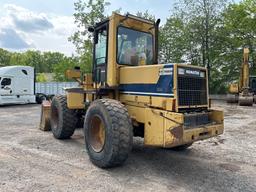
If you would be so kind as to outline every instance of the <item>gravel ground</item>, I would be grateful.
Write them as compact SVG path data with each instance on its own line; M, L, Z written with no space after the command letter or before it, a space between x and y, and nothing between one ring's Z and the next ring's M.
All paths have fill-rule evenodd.
M133 150L124 166L112 169L104 170L98 168L91 164L85 150L82 131L78 129L72 139L65 141L55 140L50 132L43 132L38 129L40 110L40 105L30 105L10 106L0 107L0 192L19 191L25 192L34 191L105 191L144 191L148 192L163 191L173 191L177 192L188 191L218 191L222 192L227 191L240 191L245 192L247 191L256 192L256 107L239 107L218 102L214 104L215 107L224 108L225 114L225 134L221 136L204 141L197 142L190 148L183 152L177 152L170 150L143 147L142 140L136 138L133 146Z

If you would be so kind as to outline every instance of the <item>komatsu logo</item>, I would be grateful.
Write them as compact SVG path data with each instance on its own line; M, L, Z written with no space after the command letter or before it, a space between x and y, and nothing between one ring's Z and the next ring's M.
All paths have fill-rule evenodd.
M190 70L186 70L186 74L195 75L199 76L200 75L200 71Z
M179 68L178 70L178 74L181 75L190 75L197 76L201 76L201 73L203 73L205 73L197 70L189 69ZM202 74L203 75L205 74Z

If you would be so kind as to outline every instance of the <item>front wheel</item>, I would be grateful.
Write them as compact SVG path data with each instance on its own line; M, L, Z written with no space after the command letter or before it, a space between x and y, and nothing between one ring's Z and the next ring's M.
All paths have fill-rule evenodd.
M93 102L87 111L85 118L84 129L86 147L91 161L97 166L102 168L106 168L113 167L123 164L128 157L128 155L132 147L133 137L133 130L131 120L129 116L128 112L124 105L119 102L115 100L109 99L101 99Z
M50 121L52 132L55 138L60 139L66 139L70 138L73 134L75 130L77 122L77 117L75 111L73 110L68 109L67 104L67 98L64 96L59 95L54 97L51 104Z

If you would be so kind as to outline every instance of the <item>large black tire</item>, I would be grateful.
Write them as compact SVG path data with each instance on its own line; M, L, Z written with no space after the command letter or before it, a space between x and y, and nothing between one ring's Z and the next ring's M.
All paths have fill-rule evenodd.
M53 98L51 105L50 121L52 132L55 138L60 139L69 139L73 134L75 130L77 122L77 119L75 111L73 110L68 109L67 104L67 100L65 96L58 95Z
M86 147L91 161L97 166L102 168L106 168L115 167L123 164L128 157L128 155L132 148L133 138L133 127L127 109L118 101L110 99L101 99L93 102L88 109L85 117L84 130ZM100 140L95 133L98 127L103 127L104 135L101 143Z
M47 100L47 96L45 94L39 93L40 94L36 94L36 103L39 104L43 104L41 103L45 100Z

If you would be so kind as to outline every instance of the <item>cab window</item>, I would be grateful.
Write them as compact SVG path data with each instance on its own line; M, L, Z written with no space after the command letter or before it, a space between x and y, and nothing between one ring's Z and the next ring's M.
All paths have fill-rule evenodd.
M1 88L3 88L7 86L11 85L11 79L9 78L3 78L3 79L1 83Z
M107 33L106 29L102 29L104 30L99 31L97 35L97 42L95 46L95 59L96 65L98 65L105 64L106 62L106 58L107 42Z
M28 72L27 71L23 69L22 72L23 74L28 75Z
M131 29L124 27L119 27L118 30L117 45L118 43L117 60L118 64L123 64L135 66L140 65L148 65L153 64L153 35L149 33L139 31Z

